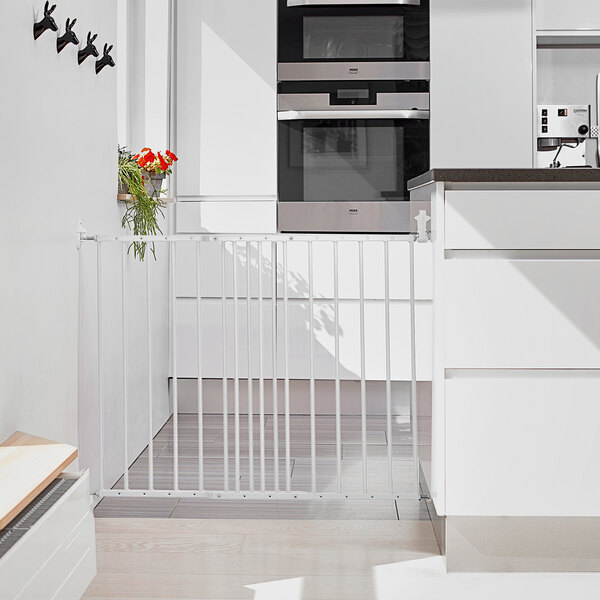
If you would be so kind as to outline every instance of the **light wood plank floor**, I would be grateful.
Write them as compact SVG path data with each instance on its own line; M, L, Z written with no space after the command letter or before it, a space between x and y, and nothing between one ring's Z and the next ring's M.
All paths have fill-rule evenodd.
M426 507L418 501L392 500L224 500L161 498L104 498L95 509L96 517L221 518L412 520L429 519ZM398 493L409 492L413 483L412 438L407 417L394 417L391 441L388 437L386 417L369 416L367 420L368 490L372 493L388 491L387 449L392 448L394 491ZM309 491L311 486L310 417L294 415L290 417L290 479L293 491ZM362 475L361 418L345 415L341 420L342 480L344 492L362 492ZM223 490L224 451L223 420L221 415L203 415L204 488L208 490ZM180 414L178 427L179 481L180 489L199 489L198 415ZM336 492L336 450L335 417L319 415L316 419L316 467L318 492ZM153 447L154 485L156 489L173 489L174 434L172 417L154 438ZM254 471L255 487L260 486L260 421L256 415L250 423L244 414L240 419L240 488L248 490L250 481L249 440L250 424L253 430ZM264 420L266 472L266 489L273 489L275 463L279 469L280 486L284 489L287 475L285 456L285 432L283 416L278 418L278 462L274 462L274 418L267 415ZM149 452L147 447L129 469L129 484L132 489L148 489ZM233 416L228 416L229 488L235 489L235 433ZM420 443L427 444L426 431L420 434ZM123 488L123 477L114 487Z
M374 573L381 566L434 557L439 554L431 523L426 521L383 522L379 521L343 521L148 519L105 519L96 519L98 559L98 574L84 597L88 600L98 600L111 598L172 599L336 600L366 600L378 598ZM398 598L403 595L398 587Z

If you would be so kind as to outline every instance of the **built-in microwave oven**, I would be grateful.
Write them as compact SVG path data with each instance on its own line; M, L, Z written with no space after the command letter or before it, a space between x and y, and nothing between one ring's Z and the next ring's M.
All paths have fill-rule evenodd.
M279 0L278 15L278 81L341 80L429 80L429 0Z
M279 84L278 109L278 230L284 232L411 232L410 205L406 181L429 170L429 83L424 81L402 82L288 82Z

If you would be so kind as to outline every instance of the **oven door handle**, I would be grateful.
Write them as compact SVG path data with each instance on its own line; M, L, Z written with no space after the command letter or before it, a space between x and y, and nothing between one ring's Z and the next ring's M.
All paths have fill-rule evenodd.
M327 5L331 6L358 5L413 5L420 6L422 0L287 0L287 7L300 6L304 6Z
M370 110L347 110L297 111L291 110L283 111L279 111L277 116L279 121L312 120L341 119L402 119L406 120L427 119L431 118L429 110Z

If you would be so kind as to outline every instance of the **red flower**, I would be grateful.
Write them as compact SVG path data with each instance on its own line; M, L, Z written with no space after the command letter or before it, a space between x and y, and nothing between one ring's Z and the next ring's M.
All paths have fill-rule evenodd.
M150 148L146 148L148 147L144 148L143 148L141 152L143 153L146 152L151 152Z
M160 166L160 167L163 171L167 171L169 167L169 166L159 151L158 153L158 158Z
M168 151L167 149L166 154L172 161L177 161L178 159L176 155L172 152L169 149Z
M137 154L132 158L137 161L140 157L140 154Z
M143 168L152 163L156 160L156 158L155 154L151 151L149 151L140 159L139 166Z

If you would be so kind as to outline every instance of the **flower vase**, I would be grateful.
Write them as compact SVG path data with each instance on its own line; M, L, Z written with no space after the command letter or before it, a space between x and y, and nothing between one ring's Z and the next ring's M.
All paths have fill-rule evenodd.
M149 196L155 198L160 198L161 191L163 182L166 178L166 173L157 174L152 172L143 172L143 179L145 188Z

